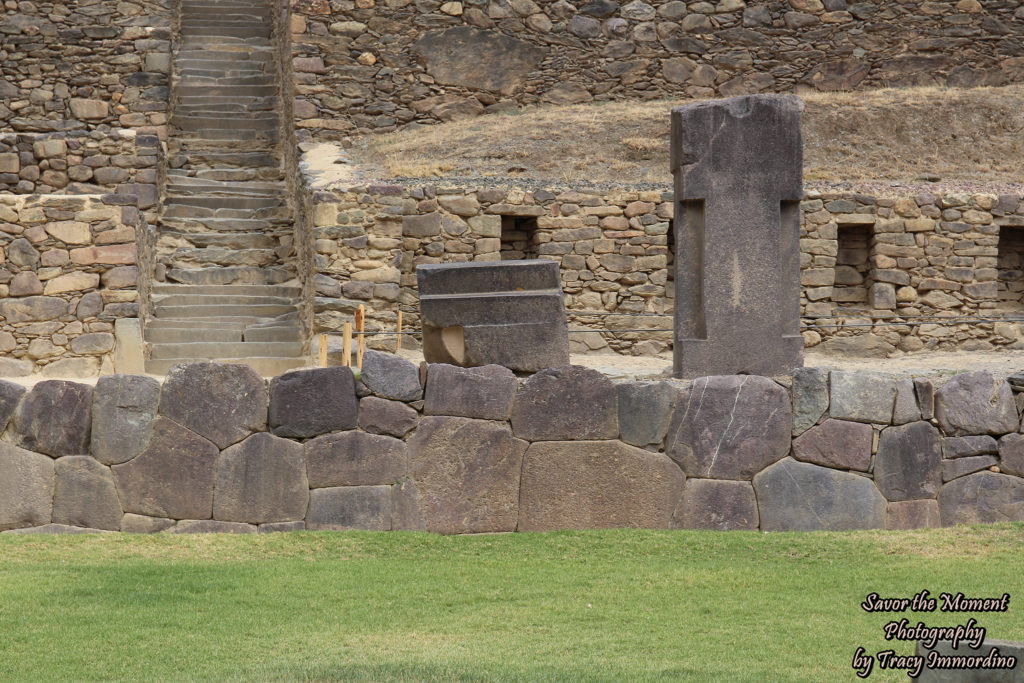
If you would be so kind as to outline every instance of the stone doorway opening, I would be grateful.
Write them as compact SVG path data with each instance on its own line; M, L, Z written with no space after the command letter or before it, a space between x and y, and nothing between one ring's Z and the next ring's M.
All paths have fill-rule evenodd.
M997 294L1000 309L1024 310L1024 227L1008 226L1001 226L999 230L998 243L998 271Z
M832 296L832 301L840 306L862 308L870 308L870 293L872 285L871 270L871 256L873 236L873 224L851 224L838 226L837 239L838 247L835 268L835 277Z
M516 260L537 258L537 245L536 241L537 221L535 217L514 216L502 215L501 220L501 231L500 260Z

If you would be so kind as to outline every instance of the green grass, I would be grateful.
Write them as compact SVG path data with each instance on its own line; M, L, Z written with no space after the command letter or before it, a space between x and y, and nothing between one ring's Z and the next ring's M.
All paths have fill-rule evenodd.
M853 681L850 660L859 645L871 654L891 647L910 654L913 644L885 642L881 629L894 615L864 613L859 606L868 593L904 597L923 589L980 596L1012 595L1008 613L974 615L992 638L1024 639L1022 572L1024 524L917 531L795 534L619 531L448 537L409 533L308 533L255 536L1 536L0 550L0 680L131 679L530 681L536 680ZM931 626L964 623L972 614L906 614ZM870 680L908 681L904 673L875 671Z

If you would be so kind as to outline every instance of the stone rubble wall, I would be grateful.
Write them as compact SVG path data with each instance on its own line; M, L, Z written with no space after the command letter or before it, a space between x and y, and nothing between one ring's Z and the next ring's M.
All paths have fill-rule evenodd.
M166 138L168 109L173 0L133 0L129 2L97 2L93 0L64 0L60 2L37 0L30 2L6 3L0 23L0 129L24 132L50 132L72 130L103 130L107 127L131 128Z
M137 260L139 252L153 251L153 234L131 195L0 195L0 346L2 375L9 376L27 375L36 372L48 376L87 376L113 372L112 358L115 344L114 323L118 318L136 318L140 312L140 293L148 293L148 274L139 275Z
M0 381L0 531L255 532L308 529L423 530L449 534L616 527L789 530L895 529L1024 520L1024 444L1016 386L982 371L937 380L804 368L790 377L722 376L680 381L618 383L591 369L575 366L554 367L520 379L500 365L466 369L440 364L417 366L395 355L368 351L359 382L346 367L296 370L267 382L246 365L193 364L174 367L164 382L133 374L103 376L94 387L63 380L42 381L30 389Z
M322 0L291 0L296 126L321 139L458 119L545 102L558 104L672 97L708 98L753 93L933 85L956 87L1013 84L1024 79L1024 5L1017 0L902 3L852 2L845 0L708 1L524 0L357 0L353 3Z

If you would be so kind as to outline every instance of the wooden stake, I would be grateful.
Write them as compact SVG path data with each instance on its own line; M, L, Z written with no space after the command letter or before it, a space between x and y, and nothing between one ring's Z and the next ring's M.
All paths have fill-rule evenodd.
M402 344L402 333L403 313L400 309L397 313L397 346L396 350L401 350Z
M328 343L328 334L319 334L319 367L327 367L328 351L327 345Z
M352 339L352 323L346 322L343 327L343 353L342 364L347 367L351 365Z
M365 306L361 304L357 307L356 318L356 330L358 334L357 347L357 366L361 371L365 349L365 319Z

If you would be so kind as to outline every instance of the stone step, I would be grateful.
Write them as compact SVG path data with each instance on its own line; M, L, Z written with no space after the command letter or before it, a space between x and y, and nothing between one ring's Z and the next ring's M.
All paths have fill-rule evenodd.
M197 183L193 184L177 182L167 184L166 194L170 197L183 197L205 195L225 197L244 197L269 198L273 197L284 198L287 193L281 188L245 187L238 183L239 187L221 186L211 184Z
M286 282L294 278L294 274L284 268L274 267L267 268L235 266L236 267L212 267L189 269L173 268L167 271L166 278L174 282L192 285L252 285L275 284Z
M302 344L296 341L278 342L253 342L242 341L225 343L194 342L186 343L156 343L151 345L150 359L159 359L189 357L206 358L210 359L228 357L287 357L296 358L302 356Z
M255 114L240 114L232 116L207 116L192 114L184 114L176 112L171 119L171 124L180 130L203 130L211 128L220 129L264 131L272 130L276 131L280 125L280 119L277 115Z
M275 377L297 368L307 367L309 361L304 358L214 358L215 362L249 365L263 377ZM146 361L146 373L164 376L174 366L183 363L210 362L210 358L173 358L169 359L151 359Z
M208 305L162 306L153 310L156 318L195 318L229 316L241 316L262 317L282 315L295 310L295 306L290 304L244 305L222 304Z
M249 233L264 233L291 223L290 219L279 219L275 221L251 219L224 219L212 218L190 219L174 219L163 216L158 223L158 230L179 233L186 235L209 233L225 234L230 232Z
M191 84L183 83L176 85L175 94L178 98L192 97L228 96L233 97L267 97L279 95L277 84L267 85L208 84Z
M248 168L269 167L281 168L281 157L279 153L262 150L246 151L229 151L213 149L193 149L191 145L181 145L181 141L175 141L173 146L178 148L173 154L185 154L189 163L204 163L217 167L224 167L243 166Z
M228 114L244 114L255 113L259 114L272 113L280 117L279 102L278 98L255 98L246 103L234 102L209 102L186 104L179 102L174 107L175 115L221 116Z
M185 187L204 187L217 188L224 191L239 190L247 191L264 190L277 190L283 192L286 188L285 183L278 181L254 181L248 182L218 181L210 179L196 178L188 175L171 172L168 176L168 182Z
M145 332L145 340L150 343L157 344L173 344L197 342L219 343L242 342L242 328L200 327L189 326L185 327L161 327L153 328L147 324Z
M196 248L203 248L214 247L237 250L276 249L279 245L279 241L272 236L260 233L237 232L233 233L217 233L207 232L185 233L173 231L162 231L157 242L158 249L164 252L189 244Z
M246 305L287 306L295 308L294 298L268 295L214 294L202 294L190 292L188 293L181 293L153 295L153 302L154 310L173 306L212 305Z
M185 294L217 295L260 296L268 296L292 298L300 297L303 291L300 287L280 285L183 285L177 284L155 283L152 287L152 295Z
M265 65L256 63L250 64L242 62L230 67L223 67L203 68L191 66L187 67L181 64L176 64L176 72L179 84L194 80L208 80L246 78L271 75L275 73Z
M231 25L215 26L191 25L183 26L182 33L185 43L196 42L196 38L206 38L206 42L210 42L225 38L258 38L267 39L271 37L272 28L268 23L243 24L236 26Z
M231 219L277 220L286 219L293 219L292 210L286 206L281 206L268 209L261 209L254 211L250 209L232 209L228 208L214 209L203 207L180 205L166 207L162 215L162 219L208 219L212 218Z
M256 131L232 129L217 129L183 130L175 131L181 136L187 139L212 141L220 146L230 146L233 141L258 141L268 143L277 143L280 139L280 132L276 129L261 131Z
M273 208L282 206L283 197L231 197L197 195L193 196L169 196L165 198L165 204L168 208L175 205L180 206L199 207L213 209L254 209Z
M145 323L145 329L179 329L183 328L208 329L224 329L235 330L241 335L247 327L273 321L273 318L265 318L246 316L232 316L226 317L203 319L199 318L183 319L162 319L150 318Z
M265 168L227 169L202 169L190 171L196 178L223 181L248 181L253 180L266 181L283 180L283 171L279 168Z
M178 248L168 255L163 249L160 254L170 260L172 267L176 268L201 267L206 265L227 266L250 266L267 267L278 261L276 252L271 249L232 249L217 247L201 247L199 248Z
M244 338L246 342L301 342L301 330L295 325L279 326L255 327L247 327L244 333Z

